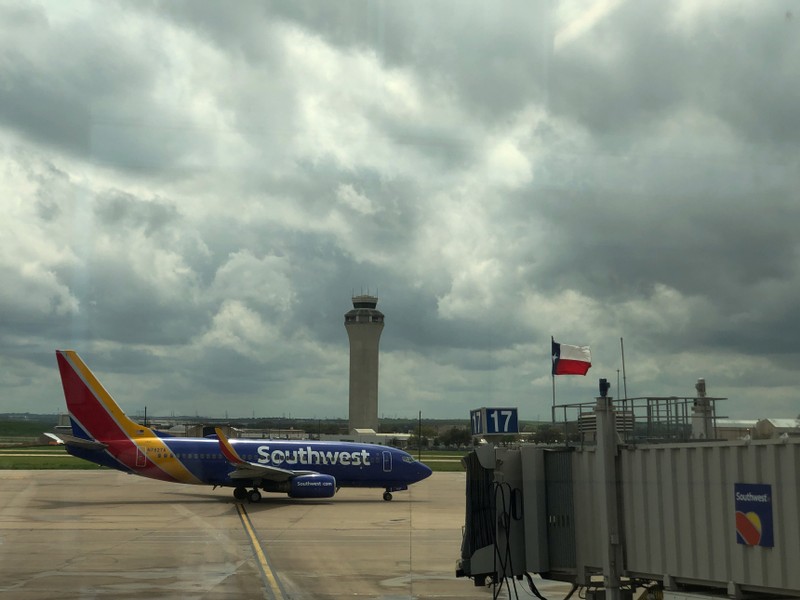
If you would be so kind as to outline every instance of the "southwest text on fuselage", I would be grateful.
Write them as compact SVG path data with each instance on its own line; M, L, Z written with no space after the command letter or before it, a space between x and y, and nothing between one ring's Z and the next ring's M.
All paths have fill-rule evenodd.
M313 465L369 466L371 465L368 450L347 451L314 450L310 445L303 448L287 450L276 449L271 451L269 445L263 445L258 447L257 451L260 457L257 462L262 464Z

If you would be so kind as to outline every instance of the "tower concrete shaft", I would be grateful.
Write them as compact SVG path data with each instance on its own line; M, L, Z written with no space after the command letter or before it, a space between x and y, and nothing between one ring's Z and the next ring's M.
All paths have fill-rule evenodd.
M379 341L384 325L384 315L376 309L378 298L370 295L360 295L352 298L354 308L345 314L345 327L348 334L350 345L349 408L349 427L351 434L356 429L369 429L378 430L378 405Z

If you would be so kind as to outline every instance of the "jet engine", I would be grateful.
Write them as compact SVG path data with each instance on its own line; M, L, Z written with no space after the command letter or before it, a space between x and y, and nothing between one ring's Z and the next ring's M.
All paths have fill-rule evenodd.
M334 476L323 474L312 474L308 475L297 476L290 480L290 487L288 493L289 497L294 498L328 498L333 497L336 491L336 482Z

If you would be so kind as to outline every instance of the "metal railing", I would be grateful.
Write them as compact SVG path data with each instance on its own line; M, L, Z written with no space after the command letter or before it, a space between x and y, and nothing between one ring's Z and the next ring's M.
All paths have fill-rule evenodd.
M703 397L650 397L612 399L615 415L617 433L624 443L653 443L682 442L692 439L693 423L695 419L710 419L709 439L717 439L717 419L724 418L716 415L716 403L727 398ZM562 428L566 445L594 443L596 402L578 403L553 406L553 420L555 426ZM698 402L708 403L704 416L694 410Z

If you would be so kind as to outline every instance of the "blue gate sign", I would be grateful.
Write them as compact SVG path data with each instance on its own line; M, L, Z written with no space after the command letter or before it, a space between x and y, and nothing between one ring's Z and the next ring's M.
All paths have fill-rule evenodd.
M482 408L472 410L470 413L472 436L487 435L511 435L519 433L519 429L517 408Z
M774 547L771 484L755 484L735 483L734 488L737 543L751 546Z

